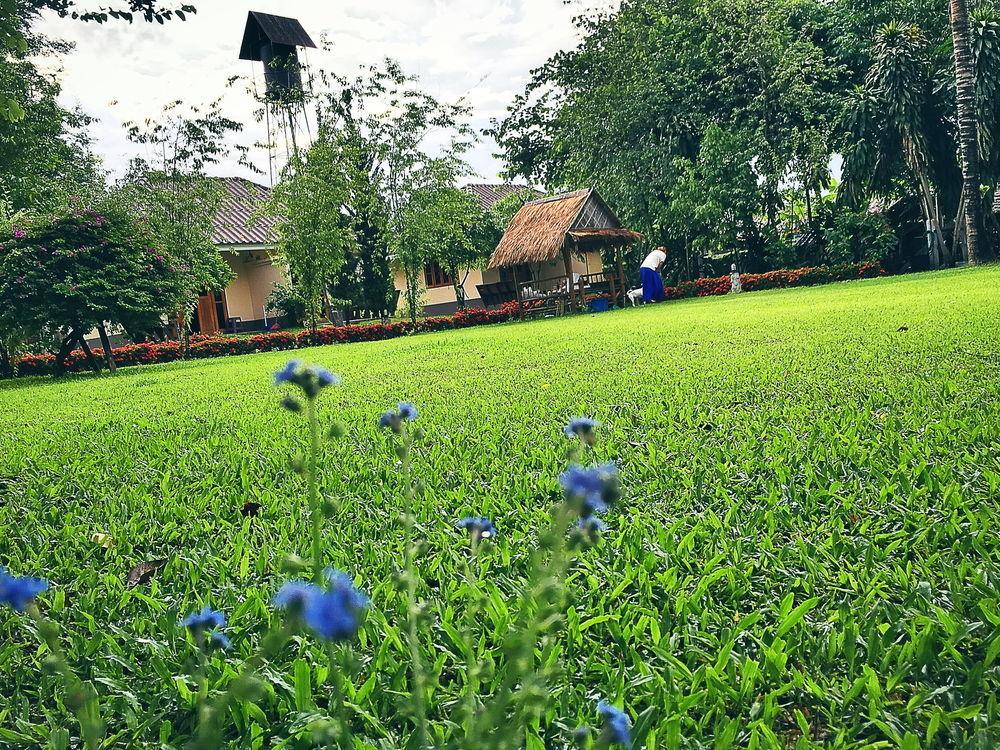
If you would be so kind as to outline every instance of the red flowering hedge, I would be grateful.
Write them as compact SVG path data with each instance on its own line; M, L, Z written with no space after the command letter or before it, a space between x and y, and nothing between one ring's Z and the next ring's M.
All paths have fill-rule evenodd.
M878 277L886 273L879 263L867 262L866 263L781 270L758 274L741 274L742 289L746 292L802 286L808 286L849 280ZM706 278L665 288L666 299L678 299L688 297L701 297L729 294L731 287L730 276L715 278Z
M427 318L413 324L408 321L325 327L317 331L316 343L322 345L383 340L418 333L458 329L509 321L518 317L518 305L512 302L493 309L473 308L458 312L451 316ZM191 337L189 358L199 359L271 351L291 350L312 345L310 331L296 333L278 332L239 337L195 335ZM746 274L741 276L743 291L750 291L812 285L884 275L884 271L876 262L836 266L774 271L762 274ZM112 350L117 364L123 366L172 362L182 358L182 349L177 341L125 345ZM731 281L728 276L683 283L665 290L668 299L729 294ZM55 358L52 354L25 355L15 362L20 375L52 374L55 369ZM71 353L67 359L67 371L87 370L87 360L80 350Z

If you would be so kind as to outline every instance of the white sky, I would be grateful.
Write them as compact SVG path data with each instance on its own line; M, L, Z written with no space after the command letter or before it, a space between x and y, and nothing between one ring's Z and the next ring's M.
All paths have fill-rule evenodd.
M567 4L562 0L275 0L190 0L199 11L184 22L158 24L110 22L101 26L48 17L39 22L37 31L74 42L77 48L65 58L62 76L65 104L77 104L100 121L93 127L96 151L114 173L122 169L139 148L125 139L121 122L156 116L165 104L178 98L192 104L206 104L222 95L225 114L247 125L242 141L248 145L262 139L263 129L252 119L253 103L241 86L226 88L229 77L261 73L260 64L238 60L238 50L249 9L298 18L317 44L325 33L334 46L332 54L308 49L307 61L343 73L354 73L362 65L378 64L385 56L397 59L408 73L418 75L426 91L447 102L465 96L475 111L474 125L480 129L502 115L515 94L523 90L530 71L560 49L574 46L577 38L571 19L585 9L580 0ZM484 139L469 157L480 178L493 181L502 165L493 157L495 143ZM213 171L219 174L243 174L235 159ZM251 157L266 172L267 152L259 148ZM83 0L81 7L104 4Z

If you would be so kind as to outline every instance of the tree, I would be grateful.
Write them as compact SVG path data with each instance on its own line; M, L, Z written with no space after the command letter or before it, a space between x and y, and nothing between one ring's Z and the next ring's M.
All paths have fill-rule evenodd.
M752 0L625 0L617 10L584 16L578 20L582 41L577 49L555 55L533 74L531 82L493 129L511 176L520 175L554 190L595 185L627 225L643 233L652 244L673 245L698 241L717 246L727 240L723 235L705 236L727 226L680 213L674 197L687 179L702 180L702 170L678 168L698 161L704 141L714 125L740 143L754 177L753 206L740 206L740 223L759 236L759 222L775 228L783 186L798 180L813 194L828 178L833 132L841 106L840 95L845 74L834 55L823 4L797 0L762 3ZM746 172L728 171L736 183L722 190L742 194Z
M162 245L170 248L186 272L183 278L185 290L173 312L183 344L186 350L192 313L200 295L223 290L233 277L232 271L212 241L213 226L223 197L221 185L204 174L206 167L217 163L231 152L226 137L242 129L240 124L221 115L217 101L204 111L195 107L188 113L181 112L181 102L173 102L166 107L162 121L147 120L142 126L132 123L126 124L129 140L147 147L154 156L151 162L141 159L134 160L128 173L117 187L116 197L131 209L134 215ZM245 149L237 146L238 153L245 154Z
M423 204L423 214L420 219L428 224L431 231L424 236L429 242L423 254L446 271L455 289L455 299L460 310L465 310L465 283L472 269L483 264L497 244L494 240L493 223L476 199L464 190L450 186L442 186L420 195L416 203Z
M933 78L927 38L915 24L888 23L879 30L873 50L874 57L864 87L854 93L844 130L849 140L845 148L844 182L845 196L849 199L873 190L885 194L893 192L902 168L920 197L923 216L931 232L932 264L937 265L946 259L948 252L941 215L939 191L934 188L940 183L941 160L934 149L940 121L933 91Z
M981 176L982 183L987 186L985 193L985 213L992 232L991 253L995 254L1000 245L1000 222L992 207L992 201L1000 189L1000 9L981 6L973 13L972 28L976 68L977 114Z
M96 373L100 368L84 338L94 328L102 332L108 367L114 366L104 328L105 321L130 329L147 329L157 325L184 295L184 270L166 248L160 246L152 235L112 203L96 210L74 210L57 216L37 220L4 245L0 257L0 330L9 331L21 328L36 331L50 327L61 332L62 341L57 354L57 366L62 372L66 356L77 346L82 347Z
M949 0L949 16L952 34L955 77L957 123L963 182L963 201L966 247L970 264L976 264L981 260L980 231L982 224L982 208L978 125L977 118L977 89L975 63L973 55L969 10L967 0Z
M420 90L417 79L404 73L397 62L386 60L382 67L372 68L352 80L320 72L317 76L316 117L344 156L349 191L343 209L354 227L359 255L344 271L357 279L367 309L387 309L393 291L389 259L392 252L400 266L403 255L412 259L418 250L401 247L400 241L406 228L404 216L415 192L429 185L429 176L445 168L453 178L468 171L462 157L474 136L467 122L469 110L463 101L449 105ZM440 146L432 149L427 143L432 133Z
M325 132L321 131L316 141L300 159L293 159L283 178L274 188L266 210L277 219L278 251L288 265L294 287L305 303L305 314L314 338L316 333L326 292L355 242L344 208L348 197L348 181L340 154Z
M0 199L6 202L12 211L28 210L46 212L68 206L70 202L100 190L104 185L85 129L92 121L79 111L66 109L59 102L60 86L53 76L42 74L34 60L39 57L50 57L66 52L67 46L32 37L24 55L6 55L0 65L0 91L16 97L20 103L20 116L16 123L0 116Z
M400 230L392 236L392 246L395 260L405 279L404 295L407 313L414 324L420 312L423 287L423 269L439 252L443 252L443 246L454 240L459 228L450 223L452 206L448 199L454 183L454 174L448 161L430 161L412 175L414 184L400 213L399 221Z

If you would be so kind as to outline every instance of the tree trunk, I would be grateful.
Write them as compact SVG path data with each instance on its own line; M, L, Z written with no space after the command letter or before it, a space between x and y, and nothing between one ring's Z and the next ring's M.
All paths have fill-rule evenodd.
M0 377L12 377L16 374L14 372L13 359L8 348L3 340L0 340Z
M87 343L82 333L78 338L79 343L87 358L88 363L95 374L100 374L101 371L100 364L94 355L90 347Z
M78 338L75 329L71 329L62 342L56 356L56 377L60 377L64 375L66 370L66 365L65 361L67 357L73 350L77 344Z
M102 321L98 326L98 329L108 368L111 374L115 374L117 370L117 365L115 361L105 325Z
M966 247L969 263L974 265L982 260L980 244L980 228L982 224L982 208L980 166L978 143L978 127L976 115L976 95L975 64L972 50L968 0L949 0L949 11L954 53L956 89L956 106L964 192L966 197L965 218Z
M467 272L463 278L459 281L459 270L457 267L450 270L456 297L457 308L460 310L464 310L466 306L466 299L465 295L464 284L468 277L469 273Z

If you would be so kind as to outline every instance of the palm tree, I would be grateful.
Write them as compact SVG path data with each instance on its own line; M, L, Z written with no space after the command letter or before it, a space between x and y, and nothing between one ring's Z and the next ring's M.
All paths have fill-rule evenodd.
M954 54L956 89L956 103L963 182L963 196L966 242L969 264L977 264L980 260L980 228L982 224L982 205L977 112L977 93L975 63L972 48L969 13L967 0L949 0L949 12Z
M873 62L863 87L853 92L845 110L846 117L841 129L847 137L843 179L844 197L853 202L869 191L888 195L895 189L895 177L900 167L905 167L914 183L928 230L932 265L940 265L948 255L931 167L929 103L933 97L927 38L914 24L888 23L880 29L875 39Z

